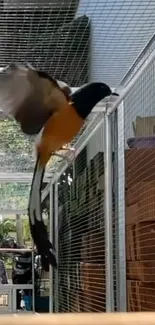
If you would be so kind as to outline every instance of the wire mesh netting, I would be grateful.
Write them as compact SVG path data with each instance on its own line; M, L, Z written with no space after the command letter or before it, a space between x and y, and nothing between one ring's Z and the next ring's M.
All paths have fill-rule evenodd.
M151 38L149 50L143 52L143 59L147 58L154 48L155 12L155 4L153 0L109 0L95 0L35 1L31 2L21 1L5 0L0 2L0 66L4 66L12 61L23 63L29 62L35 67L50 73L53 77L66 82L73 87L77 87L89 81L102 80L112 87L126 85L133 74L143 62L141 58L135 62L136 59ZM59 289L55 288L55 296L59 300L58 311L106 311L105 246L104 193L104 163L103 130L99 130L99 135L95 135L76 159L73 169L65 170L64 174L58 179L59 197ZM140 116L150 116L154 114L154 62L133 87L124 100L125 116L126 195L127 272L128 304L128 310L153 310L154 267L153 262L154 247L153 236L154 229L153 218L154 213L153 170L153 139L149 139L149 148L139 140L138 145L138 151L133 148L127 151L127 138L151 136L154 131L154 122L144 121ZM11 120L4 120L1 114L0 131L0 173L7 173L6 180L0 187L0 207L1 211L8 209L26 209L28 199L31 176L28 182L10 183L8 178L11 173L33 173L34 159L32 148L34 139L23 136L15 122ZM94 127L92 122L98 114L91 114L86 124L77 137L73 140L73 144L78 146L88 135L89 126ZM116 226L118 220L114 219L114 254L113 258L114 270L114 289L116 294ZM59 167L59 160L55 159L49 169L50 175L54 177ZM136 145L134 140L130 140L128 144L132 147ZM115 210L115 200L112 208ZM25 177L20 174L17 178ZM135 61L134 68L130 68ZM136 120L134 128L132 122ZM47 201L43 205L46 209ZM117 308L115 296L115 310ZM129 70L128 76L124 77Z
M125 192L126 198L125 202L126 210L125 216L126 230L126 234L127 288L127 299L128 311L155 311L155 305L154 300L155 298L155 242L154 238L155 220L155 206L154 202L155 196L155 184L154 180L155 176L154 164L155 156L155 103L155 92L154 88L155 74L155 62L153 62L135 84L124 100L124 130L125 174ZM154 46L153 42L150 46Z
M75 163L75 176L73 182L68 170L59 180L59 207L60 211L59 216L59 311L105 311L105 264L104 221L103 213L104 177L103 153L99 152L87 165L87 151L85 147Z
M12 60L18 60L24 62L29 61L36 66L46 70L61 79L63 79L73 86L80 85L85 82L87 77L91 74L91 78L97 78L105 80L113 86L119 85L118 84L140 52L152 36L154 32L154 1L132 1L112 0L107 2L102 0L83 0L79 1L75 0L57 1L21 1L5 0L1 5L1 37L3 46L1 46L1 61L3 65ZM89 47L91 38L92 48ZM92 27L90 36L90 23ZM89 56L94 63L90 62Z

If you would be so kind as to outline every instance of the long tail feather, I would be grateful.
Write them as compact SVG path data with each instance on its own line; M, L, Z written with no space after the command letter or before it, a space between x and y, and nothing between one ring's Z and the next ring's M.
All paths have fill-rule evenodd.
M42 265L45 271L48 271L49 267L49 263L50 264L56 268L57 264L54 249L52 243L49 241L46 227L43 221L41 207L41 188L45 170L46 169L40 166L40 160L38 156L36 163L33 176L30 193L29 204L28 211L31 234L38 251L38 254L41 255Z

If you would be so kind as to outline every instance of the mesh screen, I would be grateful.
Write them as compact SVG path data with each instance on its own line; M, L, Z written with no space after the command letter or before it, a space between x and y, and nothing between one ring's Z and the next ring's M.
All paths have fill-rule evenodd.
M2 66L11 61L26 62L30 62L33 66L46 71L56 78L67 82L73 86L77 86L86 82L88 73L87 70L90 27L89 17L83 15L77 18L75 16L76 1L72 1L66 5L60 1L59 6L57 6L53 3L46 4L42 3L39 8L35 3L28 8L24 8L30 3L15 6L8 4L2 12L3 16L1 19L2 25L2 34L5 41L5 46L1 51Z
M59 276L59 288L57 293L59 304L57 309L61 312L97 312L106 311L105 282L105 237L104 214L104 159L103 152L98 152L92 159L88 161L88 150L86 146L74 162L74 167L67 170L60 178L58 182L59 194L59 268L58 272Z
M155 93L154 85L155 77L155 62L153 62L139 80L138 80L124 100L124 123L125 127L124 131L125 177L125 207L126 211L125 215L126 231L126 246L127 290L127 299L128 311L155 311L155 241L154 237L155 221L155 172L154 168L155 154Z
M98 79L105 80L113 86L119 85L118 84L140 52L144 47L154 33L155 21L154 1L144 1L136 0L124 1L120 0L107 2L104 0L86 0L44 1L36 0L32 2L29 1L5 0L1 2L1 31L0 35L1 41L0 56L1 66L13 60L17 60L21 62L29 61L36 66L46 70L59 78L69 82L72 86L76 85L80 85L85 82L88 76L92 79ZM91 39L90 36L90 23L91 25Z

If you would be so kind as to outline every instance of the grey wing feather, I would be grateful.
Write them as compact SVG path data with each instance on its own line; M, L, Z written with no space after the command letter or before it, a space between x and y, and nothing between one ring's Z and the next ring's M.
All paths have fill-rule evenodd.
M38 134L44 125L47 120L55 111L60 109L66 102L70 92L70 87L65 83L61 81L52 80L52 78L48 78L44 79L38 75L37 71L30 66L22 66L13 64L5 68L0 69L0 108L1 112L5 115L10 115L14 117L20 124L23 132L30 135L34 134Z

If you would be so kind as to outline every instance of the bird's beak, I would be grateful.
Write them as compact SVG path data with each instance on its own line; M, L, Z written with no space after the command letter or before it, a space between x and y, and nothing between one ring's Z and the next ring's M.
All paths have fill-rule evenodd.
M111 95L114 96L118 96L120 95L114 92L113 91Z

